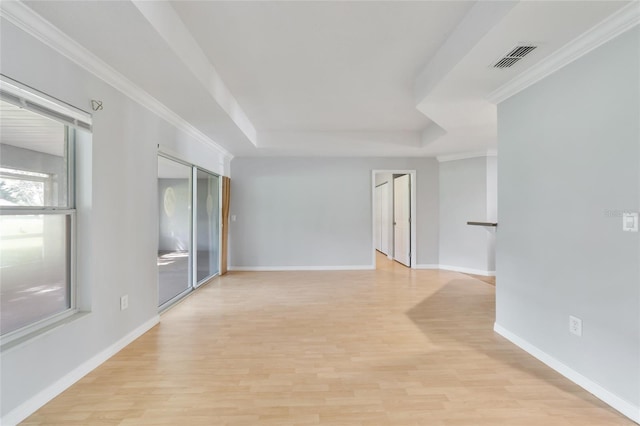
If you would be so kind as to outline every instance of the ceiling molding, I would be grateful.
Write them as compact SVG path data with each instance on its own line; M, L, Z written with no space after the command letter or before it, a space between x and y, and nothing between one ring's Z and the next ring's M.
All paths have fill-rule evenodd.
M438 156L436 158L439 163L444 162L454 161L468 159L486 157L492 157L497 156L497 151L493 150L486 150L488 151L473 152L469 152Z
M570 42L538 63L488 95L487 100L492 103L497 104L505 100L555 72L623 33L640 24L640 2L634 1Z
M159 2L132 0L132 3L197 79L200 83L253 145L257 146L257 137L255 128L223 80L190 32L169 2Z
M1 1L0 6L0 16L10 22L102 80L133 100L173 125L178 129L229 159L233 158L232 154L152 96L84 47L71 38L20 1Z
M421 134L421 146L423 147L428 145L434 142L443 136L447 134L446 130L433 121L430 123Z
M416 104L420 104L446 76L477 44L486 34L490 31L516 6L517 2L505 1L483 1L475 3L418 75L414 83L414 96Z

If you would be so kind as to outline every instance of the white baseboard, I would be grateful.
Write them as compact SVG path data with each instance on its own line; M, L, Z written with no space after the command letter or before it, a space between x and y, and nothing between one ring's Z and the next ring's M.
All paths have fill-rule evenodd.
M371 265L339 265L337 266L229 266L228 271L257 272L295 271L337 271L360 270L375 270L375 266ZM487 271L468 268L434 264L415 264L412 269L439 269L484 276L495 276L495 271Z
M440 269L451 271L464 273L469 274L485 276L495 276L495 271L491 271L475 269L470 268L453 266L447 265L439 265Z
M498 324L494 323L494 331L525 351L565 377L583 388L607 404L635 422L640 423L640 406L635 405L617 396L601 386L561 362Z
M88 360L60 379L17 407L0 419L0 424L7 426L11 426L16 425L25 419L76 382L103 363L122 349L159 323L160 319L159 314L152 318L141 325L115 343Z
M338 265L336 266L230 266L227 270L232 271L259 272L288 271L337 271L360 270L374 270L376 266L370 265Z
M431 270L440 269L439 265L437 264L417 264L413 266L413 269L424 270Z
M414 269L439 269L457 272L476 275L487 276L495 276L497 272L462 267L452 266L447 265L429 264L419 264L414 266Z

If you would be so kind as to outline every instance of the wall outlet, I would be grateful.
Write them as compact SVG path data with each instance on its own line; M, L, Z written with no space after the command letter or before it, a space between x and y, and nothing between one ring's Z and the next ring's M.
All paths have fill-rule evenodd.
M123 311L127 309L128 307L128 295L122 295L120 299L120 310Z
M570 315L569 320L569 331L573 334L580 337L582 336L582 320L576 317Z

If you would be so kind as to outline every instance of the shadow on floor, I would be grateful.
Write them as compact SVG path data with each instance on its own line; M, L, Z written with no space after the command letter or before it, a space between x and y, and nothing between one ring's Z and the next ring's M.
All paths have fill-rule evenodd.
M452 358L462 366L457 372L458 378L470 372L472 377L479 369L485 373L478 381L485 380L489 383L497 381L526 384L533 377L543 381L564 392L572 393L584 400L594 402L598 401L579 387L494 332L493 327L495 315L495 289L473 279L454 279L407 311L407 315L434 345L441 351L450 352ZM461 356L465 357L467 361L460 361Z

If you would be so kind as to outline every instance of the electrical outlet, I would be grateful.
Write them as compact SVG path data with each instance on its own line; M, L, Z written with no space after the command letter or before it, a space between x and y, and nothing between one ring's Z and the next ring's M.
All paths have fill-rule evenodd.
M569 320L569 331L573 334L580 337L582 336L582 320L576 317L570 315Z
M120 310L123 311L127 309L128 307L128 295L122 295L120 299Z

